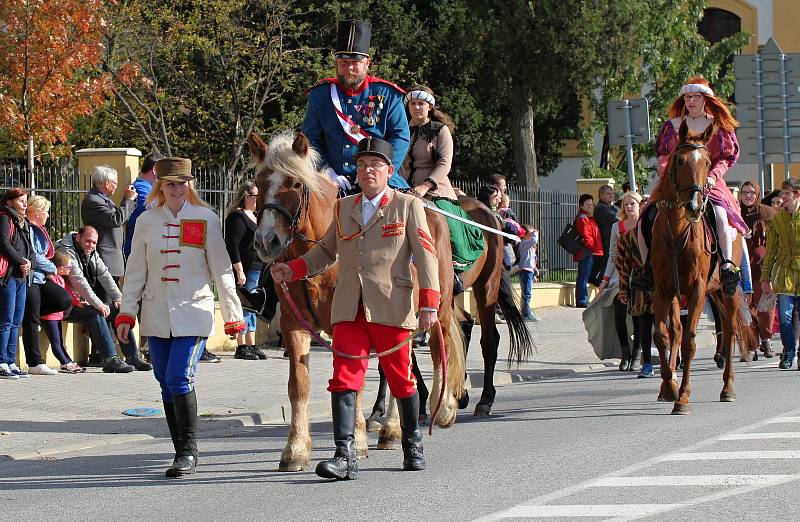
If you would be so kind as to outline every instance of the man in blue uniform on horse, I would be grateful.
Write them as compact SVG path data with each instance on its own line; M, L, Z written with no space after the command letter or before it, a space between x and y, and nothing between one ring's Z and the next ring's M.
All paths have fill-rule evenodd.
M371 25L370 21L344 20L339 23L335 52L336 76L325 79L308 90L308 101L302 131L322 158L325 172L338 185L340 197L362 192L356 179L356 167L353 157L361 140L367 137L377 137L389 142L393 148L392 165L403 165L410 141L410 132L403 100L406 91L393 83L367 74L371 62L370 55ZM269 273L265 271L259 284L252 292L239 288L238 293L243 306L269 321L274 317L278 300ZM389 180L389 187L402 190L411 188L396 170Z
M390 143L394 151L391 164L401 166L408 150L410 136L409 127L403 103L404 90L389 81L369 75L371 27L370 21L344 20L339 23L335 53L336 77L325 79L308 91L308 101L302 131L320 154L324 162L325 171L339 187L342 194L349 194L361 192L356 179L356 168L353 156L361 140L369 136L380 138ZM411 188L396 171L388 182L391 188L406 189Z

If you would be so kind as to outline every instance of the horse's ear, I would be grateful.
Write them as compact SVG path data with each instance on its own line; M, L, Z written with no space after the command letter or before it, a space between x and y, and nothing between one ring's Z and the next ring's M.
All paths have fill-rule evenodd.
M688 126L685 119L684 119L681 124L679 130L678 143L686 143L687 138L689 130L688 131Z
M714 131L714 125L708 125L708 126L704 132L701 137L704 144L706 144L710 141Z
M253 157L259 165L263 163L265 158L267 154L268 146L257 134L251 133L248 137L247 141L248 143L248 147Z
M298 156L304 157L308 154L309 148L309 143L307 137L302 133L298 133L292 144L292 149Z

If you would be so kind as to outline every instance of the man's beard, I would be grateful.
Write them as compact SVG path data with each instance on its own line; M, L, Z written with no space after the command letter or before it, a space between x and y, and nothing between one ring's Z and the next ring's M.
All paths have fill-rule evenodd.
M362 75L350 74L337 74L337 78L340 84L344 87L348 89L354 89L360 86L364 81L366 77L366 74Z

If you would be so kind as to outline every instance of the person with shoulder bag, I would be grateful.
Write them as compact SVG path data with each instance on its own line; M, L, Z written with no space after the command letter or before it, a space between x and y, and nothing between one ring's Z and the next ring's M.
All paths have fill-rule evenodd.
M0 379L16 379L29 377L28 373L19 369L16 364L16 360L19 330L24 314L27 289L34 266L34 252L30 240L26 216L28 192L22 188L10 188L0 201Z

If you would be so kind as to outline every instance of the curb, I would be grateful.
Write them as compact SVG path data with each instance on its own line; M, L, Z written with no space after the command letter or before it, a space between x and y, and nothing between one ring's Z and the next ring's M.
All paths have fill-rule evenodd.
M272 424L288 424L291 417L291 403L287 401L270 406L257 412L230 415L218 414L199 414L198 425L201 436L217 436L225 432L237 431L247 427L265 426ZM97 437L83 442L59 445L40 450L30 450L0 454L0 461L44 460L50 457L65 453L127 443L162 438L147 434L122 434ZM588 365L584 368L576 369L542 369L518 371L496 371L494 375L494 386L504 386L519 382L526 382L543 379L563 377L584 371L592 371L606 366L600 365ZM308 403L309 420L330 416L330 401L315 400ZM468 372L465 384L466 389L483 388L483 371Z

